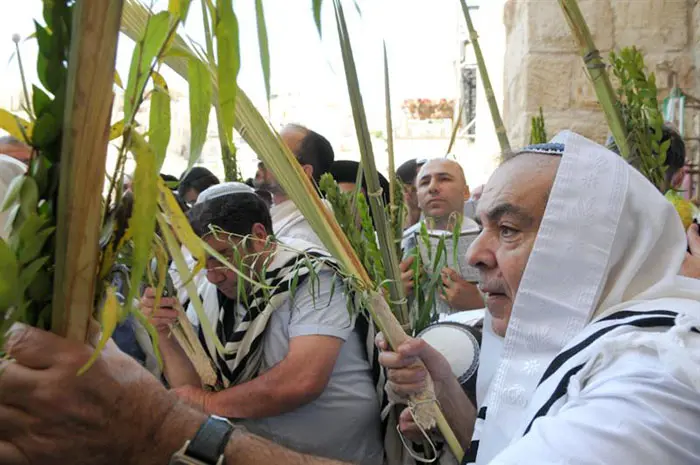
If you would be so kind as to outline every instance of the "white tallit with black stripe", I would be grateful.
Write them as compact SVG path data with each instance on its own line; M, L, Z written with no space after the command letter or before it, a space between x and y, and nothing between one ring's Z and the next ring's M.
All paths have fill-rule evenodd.
M504 341L482 346L480 377L485 359L499 352L485 398L481 398L472 446L463 463L508 465L518 463L600 463L585 454L566 461L556 454L548 455L547 437L538 442L540 449L527 448L536 443L526 441L539 420L565 412L574 392L625 354L643 353L674 378L700 393L700 356L698 328L700 324L700 281L677 276L687 248L685 235L676 210L646 179L618 156L598 145L569 131L558 135L554 142L564 144L563 155L536 240L519 287ZM631 455L637 438L630 437L625 440ZM642 452L633 457L645 457Z
M313 267L316 273L324 267L335 266L328 253L305 241L285 238L284 243L279 245L266 266L264 282L254 285L247 293L247 302L234 302L218 292L215 286L207 281L200 284L199 290L207 316L224 348L224 353L219 353L211 341L207 341L200 326L199 337L217 369L219 387L225 387L243 383L258 376L263 362L262 344L268 322L273 312L293 297L292 291L309 279L313 279L310 268Z

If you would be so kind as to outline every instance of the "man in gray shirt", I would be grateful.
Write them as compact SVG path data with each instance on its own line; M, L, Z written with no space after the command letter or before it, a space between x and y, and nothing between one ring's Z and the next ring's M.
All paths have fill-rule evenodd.
M191 363L169 332L179 304L177 299L162 298L160 307L154 310L152 291L147 292L142 299L142 310L149 315L160 333L159 347L163 356L165 377L181 398L207 413L237 419L253 432L298 451L366 465L380 465L383 458L380 429L379 403L364 345L364 336L355 328L355 318L348 311L344 289L326 255L311 244L300 240L270 239L271 219L265 204L246 187L232 185L230 190L197 205L190 211L190 220L196 233L256 284L238 282L241 277L211 256L207 261L207 279L199 288L208 321L199 323L199 336L217 370L217 392L204 391ZM225 349L222 354L204 334L203 327L210 325Z

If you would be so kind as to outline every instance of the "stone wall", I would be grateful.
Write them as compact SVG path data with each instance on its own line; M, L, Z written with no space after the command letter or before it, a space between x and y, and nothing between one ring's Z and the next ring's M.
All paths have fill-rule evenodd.
M505 6L504 17L507 37L504 79L504 119L513 146L525 145L529 139L531 117L543 108L548 134L553 135L561 129L570 129L600 142L606 140L607 128L592 85L589 81L575 43L557 1L553 0L508 0ZM648 68L655 72L662 97L672 84L671 76L676 75L681 88L693 92L700 82L695 65L700 63L700 17L699 0L579 0L579 4L593 35L596 45L605 58L611 50L634 45L642 50Z

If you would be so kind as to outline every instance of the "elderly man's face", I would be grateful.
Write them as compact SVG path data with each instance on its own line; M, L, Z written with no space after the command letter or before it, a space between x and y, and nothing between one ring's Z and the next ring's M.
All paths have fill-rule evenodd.
M483 226L482 232L471 246L467 255L470 264L480 269L480 289L487 295L486 306L492 317L494 333L505 336L515 297L543 217L547 201L559 163L559 157L534 154L521 154L498 168L485 187L477 208L477 219Z

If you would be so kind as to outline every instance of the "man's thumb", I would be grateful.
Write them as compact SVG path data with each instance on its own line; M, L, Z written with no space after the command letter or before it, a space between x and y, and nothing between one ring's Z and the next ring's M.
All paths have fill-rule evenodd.
M700 257L700 235L699 224L693 223L688 229L687 233L688 243L690 250L690 252L693 256Z

